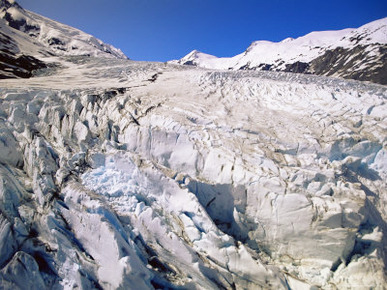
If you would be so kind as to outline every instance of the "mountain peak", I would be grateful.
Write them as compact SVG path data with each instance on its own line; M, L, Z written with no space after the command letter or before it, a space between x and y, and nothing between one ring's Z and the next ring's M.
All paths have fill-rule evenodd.
M330 31L315 31L294 39L289 37L279 42L275 42L263 40L255 41L241 54L230 58L218 58L194 51L181 59L178 63L183 64L194 64L205 68L229 70L265 70L315 74L358 79L386 84L387 80L385 74L387 64L383 60L387 47L387 18L383 18L364 25L356 29L352 28Z

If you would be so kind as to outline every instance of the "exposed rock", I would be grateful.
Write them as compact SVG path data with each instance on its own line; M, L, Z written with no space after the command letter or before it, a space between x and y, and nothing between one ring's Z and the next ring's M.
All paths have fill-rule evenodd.
M347 49L340 47L333 50L328 50L321 56L313 60L310 64L310 69L306 72L312 72L319 75L338 76L350 79L354 79L364 81L369 81L382 84L387 84L387 45L381 45L377 46L357 46L352 49ZM374 51L374 55L370 55L369 51Z

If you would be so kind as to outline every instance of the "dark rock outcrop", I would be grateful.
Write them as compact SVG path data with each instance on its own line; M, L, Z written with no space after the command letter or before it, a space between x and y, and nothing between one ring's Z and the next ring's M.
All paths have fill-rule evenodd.
M46 68L47 66L44 62L31 55L26 55L21 53L17 44L12 38L0 32L0 79L9 78L21 77L22 78L28 78L32 76L35 70Z
M342 47L339 47L333 50L328 50L321 56L313 60L310 64L310 68L309 72L319 75L335 76L337 75L346 78L383 84L387 84L387 45L373 46L362 46L358 45L352 49L346 49ZM374 53L370 54L370 48Z

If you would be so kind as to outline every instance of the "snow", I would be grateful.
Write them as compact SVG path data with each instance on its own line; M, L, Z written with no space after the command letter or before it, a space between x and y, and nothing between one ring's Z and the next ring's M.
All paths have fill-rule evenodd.
M100 40L79 30L57 22L31 12L28 12L30 17L36 21L40 27L40 32L38 40L46 46L49 46L50 39L57 38L64 44L58 46L61 48L55 52L57 53L67 55L86 55L106 57L110 58L115 57L124 59L128 58L122 53L122 51L108 44L105 44Z
M3 134L15 143L11 147L14 153L0 157L10 166L22 164L31 181L38 207L46 206L56 190L63 200L50 206L62 213L51 217L55 223L46 224L43 213L40 222L40 236L54 248L61 239L58 251L69 257L58 264L64 285L75 285L73 281L80 282L78 272L85 268L93 279L105 287L118 287L128 283L150 289L155 278L187 286L193 283L205 288L215 287L210 277L219 274L217 282L225 286L232 282L244 288L264 287L266 280L280 289L288 285L344 285L332 268L341 259L360 263L350 256L358 238L379 240L381 231L371 237L365 231L359 238L355 235L366 221L381 227L371 216L383 214L386 170L384 102L387 90L382 86L329 78L269 72L223 72L154 63L86 58L74 61L57 58L63 66L53 74L22 80L2 80L2 115L9 122ZM357 182L361 183L382 199L376 210L367 209L368 196ZM367 278L367 285L380 285L382 277L371 279L367 271L352 270ZM351 275L351 267L340 264L339 271L346 277ZM73 231L73 236L63 231L62 218ZM74 251L93 258L77 258ZM362 256L367 262L376 257L367 254ZM34 136L30 130L38 130L43 137ZM358 181L352 181L348 174L356 174ZM30 120L25 119L24 110L31 115ZM266 258L271 261L272 267L265 266ZM158 76L156 81L149 81L156 72ZM151 248L154 253L150 255L144 245ZM112 273L113 265L121 265ZM83 248L74 247L74 240ZM18 152L16 143L24 150ZM119 92L115 88L127 88Z
M387 91L385 86L326 77L276 72L214 70L160 63L138 62L117 58L40 55L43 60L57 64L28 79L0 79L0 288L17 288L22 284L34 288L69 288L144 289L167 288L206 289L239 289L383 288L387 281L385 273L387 201L386 101ZM303 49L341 37L342 32L314 33L299 39L288 39L280 43L258 42L252 44L250 54L260 47L296 45ZM84 37L77 31L34 15L44 37ZM27 49L29 36L5 26L4 31L14 38L20 50ZM219 59L194 51L187 60L194 58L216 63ZM83 51L90 49L94 40L88 39ZM30 44L30 51L43 47ZM48 34L50 24L58 29Z
M11 16L14 20L19 21L21 21L26 20L25 16L18 8L14 7L10 7L7 11Z
M43 46L45 51L50 51L60 55L87 55L111 58L118 58L125 59L127 58L122 51L108 44L103 43L102 41L94 37L79 30L44 17L29 11L23 9L18 6L13 5L7 9L3 9L2 19L7 12L13 20L24 24L19 29L24 35L32 37L38 41ZM41 56L42 48L40 50L35 52L33 56ZM31 25L34 29L33 31L29 31L26 27L26 25ZM28 42L32 42L31 38Z
M351 28L335 31L327 31L313 32L295 39L291 38L287 38L280 42L274 42L261 40L252 43L245 52L230 58L220 58L201 52L195 50L178 61L173 61L170 63L175 63L184 64L190 61L200 67L212 69L220 69L224 70L231 69L237 70L247 66L250 68L256 68L263 64L270 65L279 70L285 70L287 64L292 64L296 62L308 63L322 55L328 50L332 50L339 47L350 49L358 45L387 44L387 17L370 23L356 29Z
M359 43L364 45L366 44L375 43L386 44L387 40L387 17L369 23L364 25L357 29L352 31L346 36L342 43L344 43L351 41L351 37L363 36Z

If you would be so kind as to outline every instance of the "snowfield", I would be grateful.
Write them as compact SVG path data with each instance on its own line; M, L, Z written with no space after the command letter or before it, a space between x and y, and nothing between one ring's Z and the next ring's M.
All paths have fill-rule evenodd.
M382 289L386 283L386 221L387 217L386 86L339 79L288 73L244 71L217 71L166 64L74 56L51 58L58 65L31 79L0 80L0 160L1 208L0 279L2 287L60 288L149 289L158 288L211 289L309 289L314 286L326 289Z

